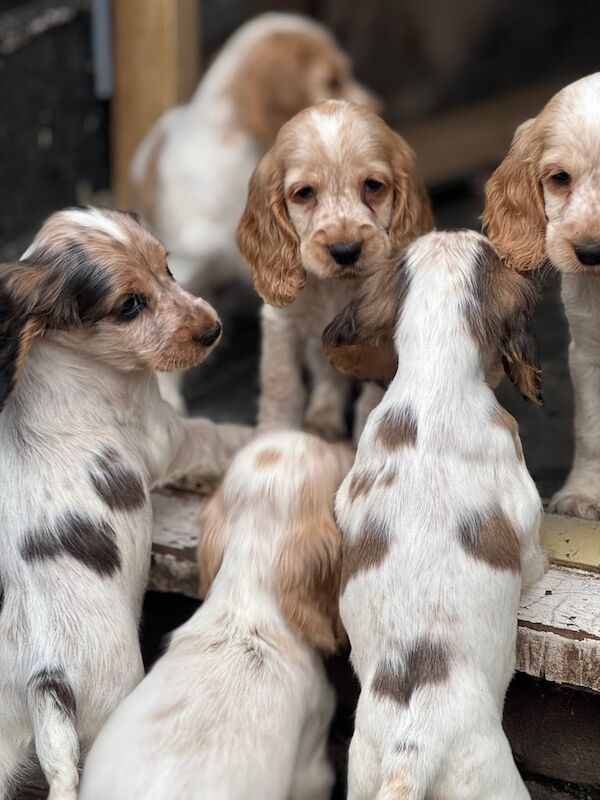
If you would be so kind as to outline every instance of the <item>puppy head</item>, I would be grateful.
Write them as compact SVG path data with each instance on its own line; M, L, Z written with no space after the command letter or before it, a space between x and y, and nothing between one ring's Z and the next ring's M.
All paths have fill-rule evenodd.
M264 17L254 22L263 26L264 33L250 49L232 88L234 103L241 123L256 139L265 150L272 146L281 126L304 108L326 99L346 99L378 111L379 101L370 92L353 79L350 62L326 30L314 22L297 17L269 15L270 24L266 25Z
M435 232L421 237L401 251L393 263L367 277L358 291L356 297L326 328L323 335L324 348L332 364L342 371L355 377L389 383L398 368L394 340L397 324L411 286L417 281L420 285L420 298L427 295L428 286L433 294L428 313L433 319L424 319L422 325L437 324L436 320L449 326L448 335L455 335L454 318L464 319L463 329L476 341L487 380L493 387L498 383L503 367L510 379L528 399L537 404L541 403L536 341L530 323L537 296L537 288L532 279L506 267L487 238L472 231L459 231L451 233Z
M0 358L3 381L2 403L10 393L28 350L37 336L47 336L122 370L145 368L167 370L188 367L201 362L219 339L221 327L215 311L202 300L193 297L180 288L170 275L163 246L127 213L89 209L59 211L48 219L20 261L0 267L0 299L3 307Z
M489 180L486 189L486 206L483 217L484 229L507 264L515 269L526 270L541 266L549 260L562 272L597 271L600 267L600 136L597 123L597 112L600 99L600 72L569 85L554 96L538 116L524 123L518 128L508 155Z
M307 271L323 279L352 278L361 277L390 256L393 248L431 228L433 223L430 206L424 187L417 173L415 156L408 145L375 114L362 107L343 101L328 101L300 113L282 128L274 146L258 165L250 181L248 201L238 229L238 244L252 271L256 289L266 302L280 306L290 303L304 286Z

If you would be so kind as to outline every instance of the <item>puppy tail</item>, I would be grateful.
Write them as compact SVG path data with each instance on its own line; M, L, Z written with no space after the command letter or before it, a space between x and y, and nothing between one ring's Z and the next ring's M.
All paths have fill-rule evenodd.
M50 787L48 800L76 800L78 780L78 766L80 751L78 734L76 728L76 705L74 693L64 671L59 668L45 668L34 673L29 680L27 688L27 701L34 737L37 757Z

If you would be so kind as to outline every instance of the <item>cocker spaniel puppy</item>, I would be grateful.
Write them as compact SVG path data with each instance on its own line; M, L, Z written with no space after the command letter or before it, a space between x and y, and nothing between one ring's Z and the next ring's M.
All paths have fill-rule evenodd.
M247 204L238 229L238 242L251 270L256 290L265 302L262 313L261 391L259 405L259 429L306 427L330 440L344 436L346 427L345 408L352 383L329 365L322 352L321 337L324 327L352 298L365 274L386 262L396 248L433 227L433 218L426 191L418 173L414 153L405 141L370 110L345 101L326 101L297 115L281 129L274 146L260 162L251 178ZM355 414L355 431L359 433L370 410L381 397L379 387L366 386ZM312 389L307 408L302 373L305 362L311 371Z
M510 378L533 402L539 401L539 373L529 321L536 295L530 279L505 267L490 242L473 231L428 234L407 247L390 272L374 273L367 289L325 330L324 343L334 364L361 376L367 371L390 384L380 405L369 415L353 467L337 492L335 508L342 535L341 617L351 643L351 660L362 685L349 757L348 800L442 798L446 800L527 800L529 795L515 765L501 722L504 696L514 670L518 607L521 591L544 573L545 559L538 540L543 506L525 463L515 420L498 403L486 377L495 383L496 369L502 360Z
M550 508L560 513L600 520L600 329L598 323L600 312L600 186L598 180L600 169L600 72L571 84L554 96L536 118L528 120L518 128L508 155L489 180L486 189L486 206L483 218L486 232L508 265L519 270L528 270L550 263L562 273L562 296L571 335L569 362L575 394L575 453L571 472L565 485L553 498Z
M332 514L334 492L351 465L355 452L347 445L330 445L299 431L262 436L237 455L219 490L207 505L198 555L205 603L174 635L167 651L137 689L119 707L97 739L85 766L80 800L114 800L192 798L239 800L328 800L334 775L327 759L327 735L335 703L318 651L331 652L342 634L338 614L340 534Z
M240 426L218 426L206 419L183 420L160 397L154 370L184 368L200 363L220 341L221 325L214 308L180 288L169 272L164 247L128 214L92 209L69 209L50 216L19 263L0 264L0 798L6 798L37 757L50 786L50 800L75 800L79 760L114 707L141 680L143 669L138 638L141 602L149 571L152 528L150 490L154 484L186 470L224 470L232 455L250 439L251 431Z
M315 22L296 15L268 13L246 23L230 38L205 74L190 102L165 114L144 138L132 162L132 180L139 207L169 251L173 272L188 290L204 296L212 285L234 277L247 278L247 270L235 245L235 230L243 210L248 181L259 157L271 147L281 126L303 108L328 98L344 98L375 107L378 101L353 79L349 61L325 28ZM174 406L183 409L183 399L180 392L181 376L176 374L161 379L163 394Z

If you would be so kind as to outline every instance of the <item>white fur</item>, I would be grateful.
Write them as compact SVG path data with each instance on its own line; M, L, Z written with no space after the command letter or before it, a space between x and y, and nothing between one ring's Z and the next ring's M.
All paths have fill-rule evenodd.
M340 599L340 612L352 646L352 661L362 686L350 752L348 799L355 800L523 800L530 797L515 767L501 724L503 698L514 669L517 611L522 585L540 576L544 562L538 539L542 510L539 496L524 463L518 458L510 431L489 421L498 404L485 379L485 360L464 319L475 279L474 264L483 237L470 231L453 234L431 233L409 246L405 266L409 288L394 337L400 366L380 405L371 413L359 445L356 462L336 496L336 516L343 535L343 574L351 547L374 522L389 534L389 548L380 562L358 571L349 579ZM521 572L496 568L470 555L457 539L461 520L493 506L500 508L517 533L521 554ZM417 682L407 704L373 691L373 679L381 665L398 666L411 672L408 653L421 639L441 645L447 657L447 675L438 681ZM386 449L378 435L383 417L411 408L417 427L416 442ZM373 477L373 487L352 499L351 482L364 471ZM429 667L417 661L408 680L427 676Z
M221 501L227 515L217 524L225 546L222 564L202 608L174 634L169 648L142 683L116 710L99 736L86 761L79 800L133 800L182 800L193 797L214 800L327 800L334 776L326 757L327 734L335 700L317 651L289 624L279 605L277 570L285 560L298 497L306 482L329 481L329 508L333 500L333 491L342 475L326 445L304 433L287 433L262 436L237 455L223 482ZM270 454L276 462L260 464L261 454Z
M0 584L5 600L0 605L0 797L6 798L10 783L24 773L36 754L50 785L50 800L75 800L80 752L85 752L110 712L144 675L137 635L141 604L149 570L152 527L150 488L174 474L193 469L212 472L219 463L222 471L231 453L221 448L218 427L206 419L183 422L161 398L154 372L95 351L93 332L73 331L49 332L32 345L15 387L0 415ZM116 569L101 573L94 562L91 537L97 537L97 529L90 530L80 545L91 554L82 561L60 546L51 557L26 558L24 548L27 537L34 535L37 549L51 547L55 539L47 527L60 531L66 514L81 515L95 525L109 525L120 563ZM107 476L97 459L107 459L138 483L139 502L111 506L94 487L92 475ZM70 225L88 225L79 214L89 214L89 227L111 233L118 217L114 213L102 223L101 212L89 211L54 215L67 238ZM76 708L72 717L51 688L35 690L35 675L58 670L62 689L73 696ZM250 438L240 430L234 434L238 448ZM195 302L216 319L216 314L207 304L189 297L189 303ZM119 241L127 241L127 230L120 231ZM37 238L29 252L30 258L39 244Z

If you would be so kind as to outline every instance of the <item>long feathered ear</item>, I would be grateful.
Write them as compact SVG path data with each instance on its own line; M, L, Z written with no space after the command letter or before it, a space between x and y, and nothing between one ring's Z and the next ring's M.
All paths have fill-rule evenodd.
M434 220L430 201L424 184L418 172L415 153L405 140L395 132L390 131L391 143L390 159L394 181L394 203L389 232L393 245L397 247L408 242L429 231L433 228Z
M277 581L280 606L288 621L312 643L324 652L333 652L343 637L338 607L341 561L341 535L334 521L332 511L305 520L292 530L280 555L277 567Z
M225 545L225 534L226 516L222 489L220 487L211 497L202 511L200 520L201 538L198 546L197 557L200 579L200 597L205 598L212 583L221 566Z
M408 286L408 280L404 260L404 251L400 251L395 259L380 267L365 278L354 300L340 312L324 330L322 339L325 352L332 365L342 372L360 380L369 380L385 385L391 381L397 370L398 362L394 341L395 328Z
M250 179L247 203L237 230L238 245L250 268L256 291L267 304L282 307L292 302L304 286L306 277L301 259L299 238L288 216L284 196L284 168L276 146L263 157Z
M484 233L490 238L507 266L522 271L534 269L543 265L547 259L545 242L546 220L543 195L539 172L539 164L543 148L543 137L536 119L529 119L517 129L507 156L487 182L485 189L485 209L482 217Z
M505 372L522 395L537 405L542 404L541 387L541 371L538 355L537 341L531 322L539 294L539 284L531 276L508 268L490 242L486 242L480 249L477 258L477 297L469 312L469 319L476 338L483 345L497 348L501 356Z

